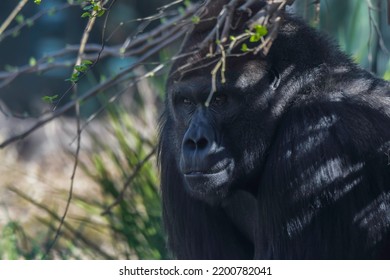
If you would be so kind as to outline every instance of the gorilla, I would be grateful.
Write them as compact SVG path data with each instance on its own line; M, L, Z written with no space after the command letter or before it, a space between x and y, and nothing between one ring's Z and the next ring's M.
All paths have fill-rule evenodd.
M241 49L226 58L225 82L217 74L216 89L210 103L206 104L212 85L211 72L215 64L199 46L216 23L214 19L197 24L187 35L183 44L180 56L173 65L167 83L165 109L161 118L159 146L159 160L164 223L169 249L176 259L390 259L390 84L360 68L329 39L287 12L283 12L284 19L278 34L267 55L242 54ZM245 15L236 14L233 35L241 34L246 28ZM216 16L227 1L209 1L211 10Z

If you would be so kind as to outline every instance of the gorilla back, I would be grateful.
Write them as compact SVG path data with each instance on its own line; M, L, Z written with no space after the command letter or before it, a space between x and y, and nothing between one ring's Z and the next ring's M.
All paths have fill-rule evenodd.
M174 64L167 85L166 106L161 123L159 159L161 170L164 224L168 235L168 247L178 259L369 259L390 258L390 87L388 83L359 68L328 39L292 16L287 15L267 57L250 55L228 57L226 61L226 82L217 81L217 89L208 107L204 105L212 86L210 73L214 65L203 60L203 67L198 67L202 53L182 58ZM199 24L187 37L181 52L190 54L210 31L209 26ZM190 71L181 72L185 65L194 65ZM236 29L237 34L246 28L243 24ZM213 9L221 8L221 4L215 5Z

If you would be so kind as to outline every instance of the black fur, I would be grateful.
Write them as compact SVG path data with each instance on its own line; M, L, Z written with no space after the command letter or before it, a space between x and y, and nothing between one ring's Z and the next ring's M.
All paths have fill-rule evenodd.
M164 222L168 237L168 247L178 259L367 259L390 258L390 87L388 83L375 77L357 66L324 36L293 17L286 15L286 19L267 57L249 55L229 58L226 72L227 82L218 84L217 98L206 109L204 102L210 91L211 83L210 66L187 72L180 67L190 62L194 67L200 56L180 60L174 65L167 86L166 109L162 117L159 154L160 158ZM200 42L209 27L200 26L187 37L183 52L189 51Z

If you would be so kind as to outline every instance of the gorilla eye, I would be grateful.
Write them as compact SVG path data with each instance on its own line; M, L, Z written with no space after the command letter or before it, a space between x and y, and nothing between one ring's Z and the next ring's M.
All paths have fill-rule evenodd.
M188 98L183 97L181 101L182 103L183 104L187 106L192 105L192 101Z
M221 95L217 95L213 98L212 103L215 105L220 106L224 105L227 101L227 96L223 94Z

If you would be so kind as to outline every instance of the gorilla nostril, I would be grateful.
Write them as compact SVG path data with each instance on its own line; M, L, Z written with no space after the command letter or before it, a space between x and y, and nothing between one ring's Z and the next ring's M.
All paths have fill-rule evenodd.
M197 146L196 142L191 139L187 139L189 140L186 140L185 145L188 149L193 150L195 150Z
M195 149L201 150L205 149L208 145L208 140L205 138L200 138L200 139L196 141L192 139L187 139L185 142L185 147L190 150L192 151L197 150Z
M207 147L208 143L207 139L206 138L202 138L198 140L197 144L197 148L201 150Z

